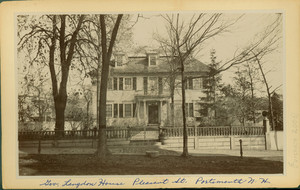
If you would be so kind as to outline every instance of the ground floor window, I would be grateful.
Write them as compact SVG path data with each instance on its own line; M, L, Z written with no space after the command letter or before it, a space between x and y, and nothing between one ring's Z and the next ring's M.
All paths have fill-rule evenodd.
M128 103L124 104L120 103L121 104L115 103L117 104L107 104L106 109L106 116L109 117L119 118L128 117L137 117L135 116L136 108L136 104L134 103Z
M185 112L186 117L194 117L194 110L193 106L194 108L193 103L186 103L185 106L185 110L186 114Z
M107 104L106 107L106 117L112 117L112 104Z
M133 110L131 108L132 104L125 104L125 117L131 117L132 115L131 111Z

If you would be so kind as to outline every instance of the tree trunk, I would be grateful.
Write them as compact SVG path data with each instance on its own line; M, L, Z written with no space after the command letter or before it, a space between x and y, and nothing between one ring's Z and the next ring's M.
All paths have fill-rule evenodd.
M64 134L64 126L65 116L64 114L67 101L67 96L65 95L58 95L58 96L54 98L55 106L56 120L55 125L55 129L57 136L62 137Z
M171 123L172 127L175 127L175 110L174 99L175 83L175 77L173 76L171 76L170 81L170 87L171 103Z
M187 157L188 155L188 137L187 133L186 118L185 101L185 89L186 81L184 73L184 66L182 62L181 65L181 78L182 86L181 84L182 94L182 107L183 123L183 151L182 155L183 157Z
M109 154L109 151L106 145L106 110L107 88L107 84L109 72L109 67L110 59L112 54L114 43L115 42L118 31L123 14L119 14L113 29L110 42L109 41L109 46L107 49L107 37L105 19L105 15L100 15L101 37L102 60L101 78L100 89L99 113L99 130L98 139L97 156L103 159Z
M271 130L275 130L275 125L274 118L273 107L271 98L271 94L269 90L269 89L267 90L268 96L269 110L269 117L271 118L269 118L271 126Z

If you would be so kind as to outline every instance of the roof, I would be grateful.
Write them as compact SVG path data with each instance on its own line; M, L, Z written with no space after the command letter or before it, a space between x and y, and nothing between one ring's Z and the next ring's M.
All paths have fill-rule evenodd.
M147 75L159 75L166 74L170 73L170 64L168 61L168 57L164 56L161 56L157 58L157 65L155 66L148 66L148 60L147 56L143 55L145 56L134 56L128 57L123 65L119 67L115 67L115 60L112 60L110 66L110 75L113 76L123 75L127 76L132 75ZM188 75L198 75L206 76L210 74L211 68L198 60L194 58L192 58L185 62L185 74ZM93 77L97 74L97 72L92 70L89 74ZM180 70L178 68L178 75ZM180 66L177 67L180 68Z
M123 74L128 75L126 74L145 75L160 74L169 73L170 71L170 64L168 61L167 57L159 57L157 60L157 65L155 66L148 66L148 58L144 56L145 57L128 57L128 61L123 66L119 67L114 67L114 61L112 64L111 71L111 75L119 75ZM207 75L210 71L210 67L208 66L196 59L192 58L193 59L188 60L185 65L185 73L188 74Z

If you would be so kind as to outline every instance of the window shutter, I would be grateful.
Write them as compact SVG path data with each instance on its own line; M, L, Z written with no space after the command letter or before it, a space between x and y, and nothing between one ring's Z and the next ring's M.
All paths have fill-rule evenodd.
M160 77L158 78L159 88L159 94L162 94L163 92L162 78Z
M194 103L189 103L189 117L194 117L193 111L194 113L193 104Z
M133 90L137 90L137 78L135 77L133 77Z
M119 104L119 117L122 118L123 116L123 104Z
M117 78L113 78L113 90L117 90L118 82L117 84L118 80Z
M148 78L146 77L143 78L144 88L144 95L147 95L148 82Z
M123 78L121 76L119 79L119 90L123 90Z
M114 118L117 118L118 116L118 104L114 104Z
M136 117L136 112L135 114L136 110L136 103L133 103L133 117Z
M188 103L185 103L185 117L188 117L188 111L189 111L188 107Z
M194 79L190 78L188 80L189 83L187 84L189 85L188 89L193 89L193 80Z

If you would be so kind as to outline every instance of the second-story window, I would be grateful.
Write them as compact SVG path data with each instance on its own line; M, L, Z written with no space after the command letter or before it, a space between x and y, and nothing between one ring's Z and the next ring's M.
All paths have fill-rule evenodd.
M108 82L108 89L112 90L120 90L118 91L127 90L137 90L137 77L113 77L115 78L110 78Z
M203 81L202 83L202 78L195 78L193 81L193 89L200 89L204 86L202 86Z
M124 90L132 90L132 83L131 79L133 78L125 78L125 83Z
M158 88L158 87L157 83L158 85L157 77L149 77L148 86L148 90L149 94L153 94L157 92Z

